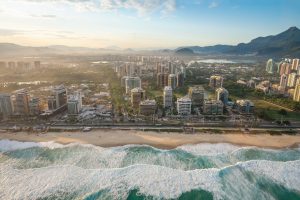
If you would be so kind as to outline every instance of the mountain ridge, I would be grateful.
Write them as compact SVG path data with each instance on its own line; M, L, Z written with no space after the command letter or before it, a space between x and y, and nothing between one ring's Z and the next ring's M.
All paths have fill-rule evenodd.
M254 39L247 43L240 43L237 45L219 45L200 47L202 46L190 46L180 47L175 50L175 53L181 49L191 49L194 53L203 54L218 54L241 55L245 55L250 54L262 56L300 56L300 31L296 26L291 27L285 31L280 33L276 35L272 35L263 37L258 37Z
M6 56L19 55L27 55L66 54L86 54L109 53L133 53L137 52L152 53L162 53L186 56L205 55L216 55L220 54L225 55L246 55L269 56L288 57L292 56L296 57L300 57L300 30L294 26L279 34L262 37L253 38L249 43L240 43L236 45L226 45L220 44L209 46L185 46L174 49L141 50L129 48L127 49L123 49L116 46L110 46L106 48L75 47L63 45L53 45L37 47L28 46L24 46L12 43L0 43L0 55Z

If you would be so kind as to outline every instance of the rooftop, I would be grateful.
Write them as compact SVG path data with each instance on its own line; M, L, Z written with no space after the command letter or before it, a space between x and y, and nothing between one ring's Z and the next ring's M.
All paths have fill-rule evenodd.
M191 102L191 100L188 96L184 96L184 97L177 99L177 101L184 102Z
M252 101L248 100L237 100L236 103L242 106L251 105L249 106L254 106L254 103Z
M146 91L139 87L136 88L132 89L131 92L132 93L144 92Z
M156 105L156 101L154 100L145 100L141 102L140 101L140 105Z

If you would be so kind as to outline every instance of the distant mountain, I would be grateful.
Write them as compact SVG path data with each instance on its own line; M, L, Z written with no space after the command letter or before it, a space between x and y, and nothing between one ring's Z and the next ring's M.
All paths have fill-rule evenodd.
M52 51L47 47L30 47L22 46L10 43L0 43L0 55L27 55L40 54L40 52L43 52L48 53Z
M196 46L180 47L175 50L175 52L182 49L187 49L187 48L191 50L195 53L204 54L221 53L225 53L233 48L235 46L225 45L216 45L212 46L206 46L204 47Z
M109 48L95 48L77 47L73 47L61 45L56 45L41 47L37 47L23 46L10 43L0 43L0 55L3 56L27 56L36 55L34 56L41 55L52 55L73 54L89 54L106 53L110 53L114 52L123 51L122 49L117 49L116 47L108 49Z
M300 57L300 30L296 27L292 27L287 30L277 35L264 37L259 37L247 43L241 43L235 46L233 45L218 45L201 47L199 46L188 46L180 47L174 50L164 49L154 50L128 49L122 49L116 46L110 46L106 48L96 48L76 47L72 47L61 45L57 45L41 47L35 47L25 46L9 43L0 43L0 56L28 56L51 55L78 54L92 54L115 53L130 53L161 54L169 55L174 53L177 55L189 56L198 55L216 55L220 54L227 55L250 55L286 57Z
M264 37L259 37L253 40L248 43L241 43L235 46L229 45L219 45L202 47L198 46L194 46L177 48L175 51L176 52L182 49L187 49L187 48L191 50L195 53L202 54L225 54L242 55L251 54L265 56L291 56L300 57L300 30L296 27L292 27L287 30L277 35Z
M194 51L190 48L180 48L182 49L177 49L175 52L175 54L180 55L184 55L188 56L195 55Z

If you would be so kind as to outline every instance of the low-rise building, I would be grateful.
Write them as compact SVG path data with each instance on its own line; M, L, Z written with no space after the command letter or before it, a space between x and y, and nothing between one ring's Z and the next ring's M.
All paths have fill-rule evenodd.
M237 107L237 111L238 110L240 114L252 114L254 111L254 103L252 101L248 100L237 100L236 103Z
M149 115L154 115L156 112L157 107L156 102L155 100L145 100L140 102L139 111L140 109L140 115L151 116Z
M205 100L204 103L203 110L203 114L210 115L222 115L223 113L224 105L222 101L220 100Z
M270 90L272 84L270 83L272 82L265 80L267 81L263 81L261 82L257 85L256 85L255 89L261 91L265 93L268 93Z

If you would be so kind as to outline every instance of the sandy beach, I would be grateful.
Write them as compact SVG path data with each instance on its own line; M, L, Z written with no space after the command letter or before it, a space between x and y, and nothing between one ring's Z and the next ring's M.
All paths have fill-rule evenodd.
M159 148L170 149L179 146L187 144L210 143L229 143L244 146L252 146L274 148L282 148L289 147L300 144L300 135L281 135L259 134L234 133L218 134L206 133L186 134L182 133L152 132L116 130L94 130L90 132L58 132L38 133L16 132L18 133L8 132L0 132L0 140L6 139L19 141L42 142L52 141L63 144L74 143L91 144L104 147L120 146L130 144L144 144L153 146Z

